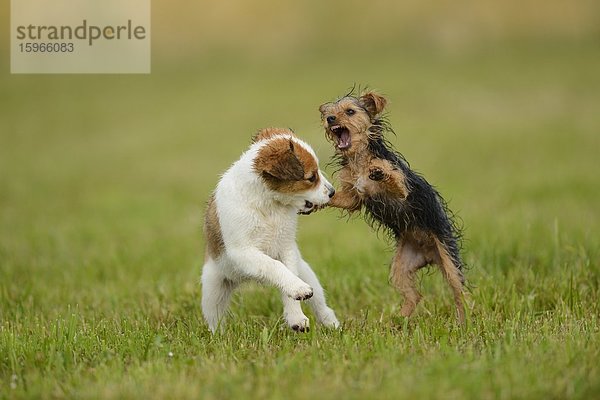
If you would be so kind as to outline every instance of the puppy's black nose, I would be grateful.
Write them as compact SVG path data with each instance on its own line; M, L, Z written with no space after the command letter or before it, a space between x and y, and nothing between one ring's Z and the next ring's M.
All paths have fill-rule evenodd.
M328 124L332 124L334 121L335 123L336 117L334 116L328 116L326 119L328 123Z
M329 198L332 198L335 194L335 189L331 188L328 194Z

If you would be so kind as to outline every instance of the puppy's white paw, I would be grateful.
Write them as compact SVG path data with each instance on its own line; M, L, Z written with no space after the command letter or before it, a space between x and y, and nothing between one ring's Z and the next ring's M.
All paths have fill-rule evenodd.
M299 332L308 332L310 329L309 324L309 320L306 316L302 315L302 316L298 318L290 319L287 322L288 324L294 331Z
M288 296L294 299L299 301L303 300L307 300L313 296L313 289L307 284L303 282L302 283L296 286L291 288L292 289L287 292Z
M326 327L338 329L340 326L340 324L334 312L331 308L327 308L327 309L322 310L317 314L317 318L320 323Z

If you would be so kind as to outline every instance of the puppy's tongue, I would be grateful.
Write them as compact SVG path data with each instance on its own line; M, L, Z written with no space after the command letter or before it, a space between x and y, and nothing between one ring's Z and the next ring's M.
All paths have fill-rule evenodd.
M345 131L342 131L338 138L338 143L337 145L339 149L345 149L349 148L351 144L351 140L349 132L347 130L343 130Z

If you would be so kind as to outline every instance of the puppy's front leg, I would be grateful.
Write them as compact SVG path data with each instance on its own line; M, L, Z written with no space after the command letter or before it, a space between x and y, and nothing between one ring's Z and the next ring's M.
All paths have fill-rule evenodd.
M362 205L361 201L353 187L349 185L344 184L335 194L327 205L331 207L340 208L352 212L358 210Z
M274 259L268 256L256 248L252 247L230 249L228 253L235 265L236 273L246 277L278 287L286 296L296 300L305 300L313 296L313 291L311 287L299 278L281 262Z
M300 302L282 293L283 313L284 318L289 327L296 331L305 332L309 330L309 320L303 312L301 306ZM297 276L299 271L300 254L294 242L285 247L290 249L282 255L282 261L289 270Z
M374 159L371 163L369 170L369 178L371 181L378 182L380 186L375 187L370 190L373 194L379 191L386 191L386 192L405 200L409 193L406 183L406 178L403 172L395 168L388 160Z

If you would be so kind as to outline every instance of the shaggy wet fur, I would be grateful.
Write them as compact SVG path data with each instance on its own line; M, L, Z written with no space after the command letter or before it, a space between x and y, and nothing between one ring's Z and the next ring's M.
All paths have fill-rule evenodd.
M365 211L365 219L376 228L384 227L396 242L396 250L390 270L390 281L403 295L405 300L401 312L405 316L411 316L421 298L415 284L415 272L431 263L439 266L453 291L459 321L464 323L463 288L464 284L463 265L460 255L461 231L443 198L423 177L411 169L408 163L400 153L396 152L386 140L384 134L392 129L381 116L387 102L382 96L369 92L359 97L347 95L335 102L323 104L320 108L322 119L328 139L332 141L336 148L335 162L339 165L340 187L329 205L352 212Z

